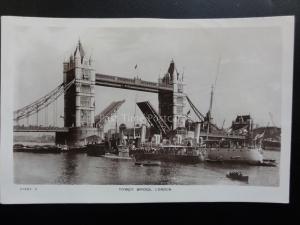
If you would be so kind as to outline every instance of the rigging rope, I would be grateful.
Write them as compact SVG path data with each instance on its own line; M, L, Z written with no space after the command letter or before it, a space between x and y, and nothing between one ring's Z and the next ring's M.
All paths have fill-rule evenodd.
M204 121L205 116L200 112L192 102L188 96L186 94L186 97L188 101L188 102L196 115L199 119L200 121Z
M188 96L186 94L186 97L191 107L195 113L197 117L198 117L201 122L204 122L205 118L205 117L196 107L192 102ZM210 126L211 125L217 129L218 130L219 130L221 129L216 126L218 125L214 125L216 124L210 122Z

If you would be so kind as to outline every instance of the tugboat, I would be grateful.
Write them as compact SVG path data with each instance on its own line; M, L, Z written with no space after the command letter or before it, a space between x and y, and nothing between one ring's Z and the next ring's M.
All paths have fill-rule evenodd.
M129 156L129 150L128 146L124 145L118 145L117 152L116 154L111 153L107 153L103 156L106 158L115 159L133 160L133 158Z
M128 160L134 160L132 159L134 158L130 157L129 152L129 147L126 142L127 141L123 140L122 141L120 145L117 145L117 148L115 153L107 153L102 157L113 159L118 159L123 160L121 159Z
M118 153L118 156L123 157L129 157L129 147L127 145L121 144L123 145L118 145L117 149Z
M226 175L226 177L231 179L233 180L237 180L241 181L248 182L249 178L248 176L243 175L241 171L230 171L232 172L228 172Z

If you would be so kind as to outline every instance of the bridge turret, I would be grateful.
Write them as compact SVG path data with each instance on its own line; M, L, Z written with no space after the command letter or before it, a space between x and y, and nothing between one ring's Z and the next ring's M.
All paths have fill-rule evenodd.
M92 66L93 60L91 56L89 58L89 65Z
M74 66L74 58L72 54L71 54L69 58L69 69Z
M70 132L74 132L75 137L76 141L79 137L84 138L81 134L90 135L96 134L96 130L94 130L95 104L95 92L94 88L95 84L95 72L92 66L92 61L91 57L87 57L80 40L77 45L75 50L71 56L69 62L64 62L64 84L66 85L70 82L75 79L74 86L67 91L64 98L65 101L64 118L65 127L71 127ZM89 130L86 132L81 130Z
M79 49L81 45L80 42L79 42L74 52L74 55L75 67L77 67L81 65L82 57L84 56L81 56L80 51Z
M70 65L70 61L69 63L66 59L63 63L63 82L66 83L67 81L67 70L68 72Z
M159 81L162 84L168 84L173 86L173 91L160 91L158 95L159 101L159 113L165 121L169 127L170 127L174 130L178 128L185 128L185 123L186 117L183 112L185 104L183 89L183 79L180 75L176 68L174 60L172 59L169 66L168 70L164 77Z

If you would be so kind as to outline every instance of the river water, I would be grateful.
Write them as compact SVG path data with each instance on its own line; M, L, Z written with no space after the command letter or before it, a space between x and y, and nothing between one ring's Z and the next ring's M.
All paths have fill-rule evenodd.
M44 154L34 153L14 152L14 171L15 183L20 184L84 184L107 185L150 185L148 184L159 185L165 184L172 185L243 185L266 186L279 186L279 166L275 167L267 167L221 163L200 163L196 164L166 163L162 162L160 166L146 167L136 166L133 160L115 159L100 157L89 156L85 153L74 153ZM249 183L237 181L233 181L225 177L227 172L233 170L240 170L245 175L249 175ZM280 152L272 151L264 151L265 158L274 159L279 163L280 156Z

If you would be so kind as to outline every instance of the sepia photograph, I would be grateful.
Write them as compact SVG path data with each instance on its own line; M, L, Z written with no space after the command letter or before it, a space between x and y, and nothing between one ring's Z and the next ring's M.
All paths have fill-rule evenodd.
M117 185L119 192L132 191L136 185L146 193L160 191L169 192L181 187L214 187L227 190L233 187L249 188L264 187L288 189L290 148L293 34L293 17L209 20L107 19L59 19L6 17L2 22L2 61L10 81L4 85L11 91L0 98L10 95L8 108L2 109L8 116L4 125L10 124L5 150L12 179L12 185L19 186L57 187L66 185L78 188L85 185L92 187Z

